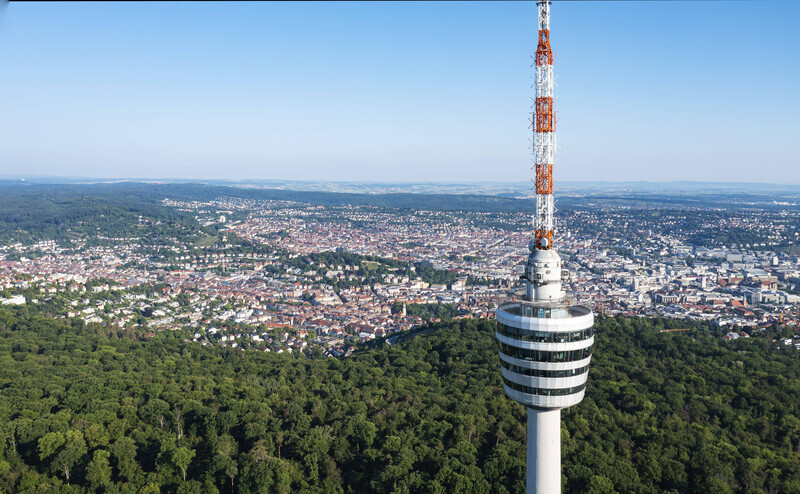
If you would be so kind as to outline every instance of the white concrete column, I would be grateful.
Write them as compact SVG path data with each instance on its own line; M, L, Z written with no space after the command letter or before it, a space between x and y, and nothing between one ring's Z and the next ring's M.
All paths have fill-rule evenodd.
M526 494L561 494L561 450L560 427L560 409L545 411L541 411L528 408L527 427L527 467Z

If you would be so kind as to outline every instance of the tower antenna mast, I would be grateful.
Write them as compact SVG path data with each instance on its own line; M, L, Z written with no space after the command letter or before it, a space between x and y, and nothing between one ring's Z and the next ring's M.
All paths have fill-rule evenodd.
M535 230L535 248L540 249L551 249L553 244L554 227L553 174L555 147L554 78L553 69L553 56L550 40L550 1L538 1L538 44L535 57L536 83L536 93L533 117L534 141L534 157L536 197L536 210L534 222Z

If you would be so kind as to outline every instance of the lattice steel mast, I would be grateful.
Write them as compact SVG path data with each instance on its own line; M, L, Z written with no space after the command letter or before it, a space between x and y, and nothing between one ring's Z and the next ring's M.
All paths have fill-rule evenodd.
M553 68L553 55L550 43L550 1L538 1L538 44L535 58L536 78L536 93L533 116L536 201L536 209L534 224L536 230L535 245L537 249L552 249L554 230L553 173L555 145L554 81Z

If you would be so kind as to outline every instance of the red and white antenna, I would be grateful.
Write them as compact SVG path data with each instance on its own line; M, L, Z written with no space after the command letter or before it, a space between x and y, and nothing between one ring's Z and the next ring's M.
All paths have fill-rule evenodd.
M550 0L538 0L538 44L535 58L536 76L536 95L533 114L535 183L536 191L536 211L534 219L534 227L536 231L535 242L535 249L552 249L554 232L553 172L555 145L555 131L553 55L550 43Z

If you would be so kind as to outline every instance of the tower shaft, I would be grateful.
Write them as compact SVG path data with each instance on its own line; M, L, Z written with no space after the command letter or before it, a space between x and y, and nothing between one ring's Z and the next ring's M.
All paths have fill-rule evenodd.
M561 448L560 409L543 411L527 408L527 461L526 494L557 494L561 492Z
M536 210L534 219L535 235L535 248L540 249L551 249L553 244L554 229L553 174L555 143L555 126L553 56L550 41L550 0L539 0L538 4L538 44L535 58L536 82L536 93L533 116L535 184L536 190Z

